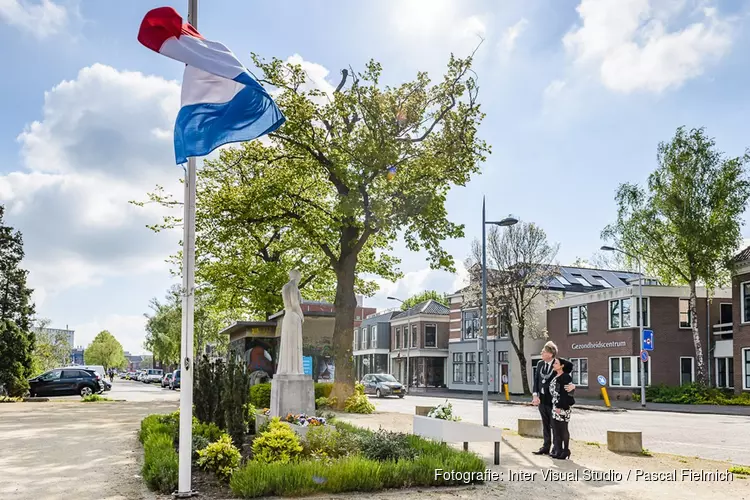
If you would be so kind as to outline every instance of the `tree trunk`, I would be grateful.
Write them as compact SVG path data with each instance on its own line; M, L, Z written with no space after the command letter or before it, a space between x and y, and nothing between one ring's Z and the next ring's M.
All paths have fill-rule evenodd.
M337 400L337 408L342 409L346 400L354 391L354 379L352 355L354 321L356 306L356 298L354 290L355 274L357 255L351 254L342 259L336 267L337 281L336 295L334 303L335 307L335 321L332 341L333 347L333 358L335 369L333 395Z
M517 321L518 339L517 341L515 337L512 326L512 322L508 322L507 328L508 328L511 344L519 360L522 378L522 386L524 394L526 395L530 394L529 382L528 381L526 362L524 337L525 333L525 323L522 321Z
M696 363L696 381L702 385L708 385L708 381L699 329L698 325L697 306L696 280L691 280L690 285L690 311L693 339L695 349Z

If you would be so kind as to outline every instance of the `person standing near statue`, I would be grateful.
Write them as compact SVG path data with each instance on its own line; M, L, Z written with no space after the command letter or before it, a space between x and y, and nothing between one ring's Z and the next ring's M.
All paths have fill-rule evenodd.
M284 314L282 322L280 345L280 355L277 373L282 374L304 374L302 362L303 352L302 325L304 321L304 317L301 307L302 299L298 286L301 276L300 272L295 269L289 272L290 281L282 289L282 296L284 307Z
M532 452L536 455L547 455L551 453L552 439L552 422L553 401L550 389L550 385L556 374L553 368L553 363L557 355L557 345L553 342L549 340L544 346L541 352L542 359L538 362L536 371L533 382L533 397L532 404L538 407L542 419L543 435L544 439L543 446L537 451ZM567 393L572 393L575 389L575 385L571 383L565 386L564 389ZM552 450L553 455L558 453L558 450Z

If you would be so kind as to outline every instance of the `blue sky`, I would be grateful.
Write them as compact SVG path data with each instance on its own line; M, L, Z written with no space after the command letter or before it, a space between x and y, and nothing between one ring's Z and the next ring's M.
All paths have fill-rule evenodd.
M706 0L374 1L293 1L259 2L215 0L200 2L199 29L205 36L224 42L248 65L250 52L286 59L295 55L321 85L336 85L341 67L361 68L371 57L383 63L386 83L403 82L422 69L439 78L451 51L465 55L484 37L476 62L482 106L487 116L480 133L494 148L479 177L451 194L448 201L450 219L466 224L466 238L444 243L460 264L467 256L471 240L480 234L481 196L486 194L489 217L512 213L543 226L551 242L560 243L560 263L590 257L601 244L598 233L615 217L614 192L620 182L643 182L654 167L657 142L670 139L677 126L705 126L723 151L738 156L750 143L745 130L750 109L747 62L749 1L715 2ZM186 15L187 1L96 2L89 0L7 0L0 3L0 63L4 70L0 85L0 202L6 205L8 222L23 232L29 272L40 316L50 318L54 326L76 328L76 343L86 345L100 329L109 328L130 351L142 352L143 326L149 298L162 296L173 280L164 259L177 249L180 233L153 234L144 225L159 219L158 208L139 209L128 205L158 183L180 196L178 167L174 166L170 132L179 104L180 64L150 52L135 41L140 21L148 9L169 4ZM405 278L397 283L381 282L381 291L366 303L388 308L387 295L405 296L428 287L450 292L463 277L429 269L424 254L414 254L397 245Z

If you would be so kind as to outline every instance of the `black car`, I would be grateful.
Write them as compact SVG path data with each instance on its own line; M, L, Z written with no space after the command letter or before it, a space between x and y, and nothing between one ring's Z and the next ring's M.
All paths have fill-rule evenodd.
M29 380L30 392L31 397L40 396L55 396L79 394L82 396L103 392L105 388L101 375L92 370L76 368L62 368L49 371Z
M175 370L169 384L170 389L175 390L180 388L181 377L180 374L180 369L176 370Z
M399 398L403 398L405 394L405 388L393 375L387 374L368 374L361 380L366 394L374 394L379 398L392 395L398 396Z

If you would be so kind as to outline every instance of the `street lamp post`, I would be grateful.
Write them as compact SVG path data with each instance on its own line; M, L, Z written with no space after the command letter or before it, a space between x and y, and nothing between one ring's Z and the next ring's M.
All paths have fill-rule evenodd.
M410 381L409 373L410 359L410 348L412 332L411 331L411 314L410 307L407 311L407 337L406 335L407 344L406 374L405 376L406 380L406 392L409 393ZM395 300L403 304L404 304L404 301L398 298L390 296L386 298L390 300Z
M485 198L483 196L482 213L482 315L483 337L483 361L482 365L483 377L483 425L488 427L488 406L489 384L489 364L488 337L486 299L486 285L487 277L486 254L486 225L509 226L515 225L518 221L517 218L510 216L499 221L486 221Z
M644 337L643 333L645 318L644 320L643 288L642 286L644 277L642 271L642 265L639 257L618 248L607 246L602 246L601 251L607 251L618 252L631 258L635 259L638 264L639 282L639 303L637 309L638 319L640 334L640 341L641 349L643 349ZM646 383L645 376L645 364L639 355L640 364L641 392L641 405L644 409L646 406L646 400L645 387Z

